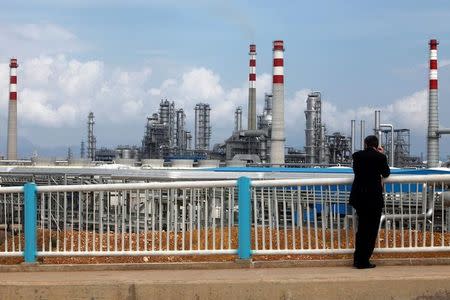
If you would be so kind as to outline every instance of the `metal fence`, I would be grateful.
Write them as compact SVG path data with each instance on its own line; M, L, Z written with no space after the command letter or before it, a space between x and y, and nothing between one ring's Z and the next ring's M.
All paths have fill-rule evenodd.
M51 186L36 186L28 184L24 187L0 188L0 256L25 256L25 261L33 261L36 256L96 256L237 254L242 258L263 254L332 254L353 252L355 231L357 219L352 208L347 204L352 179L333 178L285 180L260 180L251 182L247 177L238 180L214 181L81 185ZM393 176L385 181L385 201L376 252L403 252L450 251L450 195L448 190L450 175L415 175L411 176Z
M357 222L357 217L348 202L352 179L309 179L299 180L256 181L252 183L252 203L253 215L252 254L325 254L350 253L354 251L354 239ZM448 190L450 182L450 175L429 175L415 176L394 176L385 180L384 187L385 202L375 252L405 252L450 251L450 194Z
M20 256L23 254L24 244L23 223L24 217L23 194L23 187L5 187L0 189L0 256Z
M237 230L235 222L237 210L237 205L235 181L214 182L185 182L130 184L38 187L37 224L38 231L37 254L43 256L76 255L145 255L232 254L237 252L237 245L232 243Z

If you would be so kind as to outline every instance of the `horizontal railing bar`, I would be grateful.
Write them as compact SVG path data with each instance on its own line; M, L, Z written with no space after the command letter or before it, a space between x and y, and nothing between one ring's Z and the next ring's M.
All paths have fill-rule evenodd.
M0 194L15 193L22 193L24 189L23 190L23 186L15 186L11 187L0 187Z
M266 180L252 181L252 187L268 187L291 186L303 186L326 185L348 185L352 184L353 180L353 176L348 178L319 178L297 179L290 179ZM450 182L450 175L444 174L438 175L393 175L385 179L384 178L384 183L413 183L436 182Z
M225 180L221 181L190 181L168 182L134 183L108 184L72 185L42 186L37 186L38 192L59 192L94 191L140 189L189 188L195 188L228 187L232 187L236 186L236 180ZM326 185L350 185L353 181L353 176L346 178L319 178L297 179L261 180L254 180L251 184L255 187L285 186ZM440 182L450 182L450 175L444 174L438 175L393 175L383 181L386 183L407 183ZM0 187L0 193L18 193L23 192L23 187Z
M236 180L224 180L222 181L191 181L169 182L134 183L108 184L100 184L78 185L69 185L47 186L37 186L37 192L65 192L88 191L106 191L129 190L160 189L183 188L201 188L224 187L236 187Z
M59 256L145 256L143 255L152 256L168 256L173 255L177 256L184 255L203 255L226 254L237 254L237 249L221 249L217 250L175 250L147 251L86 251L50 251L37 251L38 256L54 256L52 257Z
M252 254L257 255L277 255L292 254L301 255L320 254L350 254L354 252L354 249L350 248L346 249L333 249L328 249L277 249L269 250L271 249L263 250L251 250ZM430 252L446 252L450 251L450 246L446 247L438 247L406 247L384 248L375 248L373 253L407 253Z
M18 257L23 256L23 251L8 251L4 252L0 252L0 257Z

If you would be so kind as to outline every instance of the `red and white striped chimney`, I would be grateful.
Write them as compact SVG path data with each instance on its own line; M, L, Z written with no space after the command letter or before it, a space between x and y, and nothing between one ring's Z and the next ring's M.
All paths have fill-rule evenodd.
M285 144L284 128L285 124L284 119L284 42L281 40L277 40L273 42L273 90L272 125L271 148L271 154L270 159L272 165L277 165L284 164L285 162L284 148Z
M429 64L429 100L428 123L427 150L427 167L439 167L439 135L438 131L439 129L438 106L438 73L437 50L438 41L435 39L431 39L429 42L429 49L430 53Z
M10 64L10 79L9 100L8 123L7 146L7 159L12 160L17 160L17 70L18 66L17 59L11 57Z
M249 54L250 58L249 65L249 83L248 116L248 130L257 130L256 117L256 45L251 44Z

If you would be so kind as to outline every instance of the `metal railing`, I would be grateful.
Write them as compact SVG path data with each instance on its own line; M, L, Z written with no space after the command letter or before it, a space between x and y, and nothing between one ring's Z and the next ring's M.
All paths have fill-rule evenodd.
M252 183L253 228L252 237L252 254L325 254L350 253L354 251L354 239L357 222L357 217L348 202L352 179L323 179L256 181ZM375 252L413 252L450 251L450 196L448 189L450 182L450 175L415 175L413 176L392 176L384 181L384 193L385 203Z
M237 212L236 181L217 181L215 182L192 182L148 183L38 187L37 224L38 232L37 255L42 256L79 255L172 255L233 254L237 252L237 246L233 241L232 235L236 233L235 212Z
M240 258L250 258L252 254L332 254L353 252L355 231L357 219L352 208L347 204L352 178L331 178L284 180L263 180L253 181L243 176L240 180L212 181L79 185L51 186L37 186L28 183L23 187L0 188L0 256L24 256L26 262L34 262L37 256L101 256L238 254ZM384 182L385 205L375 252L403 252L450 251L450 195L448 191L450 175L414 175L410 176L393 176Z
M23 193L23 187L2 187L0 193L0 256L21 256L23 253L24 245L23 222L24 218Z

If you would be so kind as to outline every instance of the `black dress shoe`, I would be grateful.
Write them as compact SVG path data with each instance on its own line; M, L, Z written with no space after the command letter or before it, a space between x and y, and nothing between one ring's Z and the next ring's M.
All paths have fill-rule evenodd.
M366 263L364 264L354 264L353 266L358 269L365 269L374 268L377 266L374 264L370 263Z

